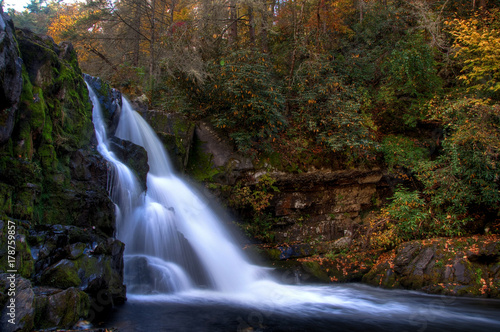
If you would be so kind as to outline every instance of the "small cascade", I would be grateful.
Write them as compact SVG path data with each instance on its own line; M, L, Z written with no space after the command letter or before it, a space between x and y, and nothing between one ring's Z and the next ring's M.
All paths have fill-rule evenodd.
M264 269L250 264L221 223L218 216L195 190L173 172L168 156L161 142L148 124L131 106L127 100L123 98L120 118L115 135L119 138L143 147L147 152L150 170L147 177L147 192L143 191L132 172L110 151L101 109L95 94L89 86L89 92L94 105L93 118L98 140L98 150L112 166L109 187L111 197L116 206L117 216L117 237L126 244L125 257L125 280L130 293L148 294L153 293L168 293L197 288L207 288L225 292L243 292L248 286L262 277Z

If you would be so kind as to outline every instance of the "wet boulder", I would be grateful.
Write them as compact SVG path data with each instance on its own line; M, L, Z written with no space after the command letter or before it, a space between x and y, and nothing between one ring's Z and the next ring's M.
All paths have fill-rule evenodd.
M61 288L64 289L71 287L78 287L82 282L78 276L77 270L74 263L67 259L63 259L43 271L40 277L40 283L43 285Z
M467 238L439 238L428 240L413 241L401 244L395 249L380 256L377 262L371 270L363 276L363 282L374 285L389 288L401 288L419 290L436 294L489 297L498 298L500 294L500 237L496 236L475 236Z
M78 227L56 225L52 226L39 226L30 232L30 239L31 250L35 263L34 279L37 285L50 288L67 289L73 287L85 292L89 296L91 304L104 296L109 297L108 309L116 304L123 303L126 299L126 290L123 281L123 270L124 266L123 259L124 244L113 238L106 238L99 234L93 229L82 229Z
M49 329L56 327L69 328L76 324L80 319L88 317L90 306L90 301L89 297L85 292L73 287L62 290L58 288L37 287L34 289L35 299L35 304L36 312L35 323L38 328Z
M8 332L13 331L32 331L34 326L35 312L35 296L30 281L22 277L6 273L2 273L0 276L0 304L3 308L1 315L0 322L2 326L2 331ZM10 293L12 289L15 289L15 297ZM14 282L15 287L11 287ZM12 299L16 300L13 302L10 300Z
M113 136L115 132L118 125L121 113L122 101L122 97L121 92L111 87L109 84L98 77L94 77L84 73L85 80L90 87L95 91L101 106L104 118L105 118L107 127L107 132L109 136Z
M115 154L117 158L131 169L135 174L141 185L142 185L145 190L147 186L147 175L149 171L148 157L145 149L144 148L129 141L120 139L114 136L109 139L111 149Z

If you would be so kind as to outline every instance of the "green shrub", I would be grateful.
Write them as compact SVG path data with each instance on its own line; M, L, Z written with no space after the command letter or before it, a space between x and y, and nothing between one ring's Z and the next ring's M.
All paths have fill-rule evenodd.
M361 159L371 153L376 146L369 129L361 109L361 104L363 96L354 85L346 84L341 76L336 73L330 60L326 57L319 57L302 62L295 74L291 98L294 106L293 117L296 125L303 132L307 133L319 143L324 145L334 152L344 152L352 155L356 154Z
M429 154L427 149L421 146L413 140L407 137L402 136L390 135L383 139L381 146L381 151L383 152L385 161L388 167L391 169L397 166L402 166L410 169L414 168L417 163L427 158Z
M386 211L395 225L396 235L399 239L404 241L437 236L454 236L461 235L463 231L462 229L464 221L442 213L433 211L433 204L429 205L423 197L422 193L419 190L411 191L399 186L392 197L392 202L387 206Z
M379 91L378 98L386 107L393 117L393 121L402 121L401 125L415 126L418 121L424 118L424 114L421 107L423 102L440 90L442 83L438 75L432 49L427 43L422 32L411 33L404 37L397 43L395 48L382 66L382 70L384 77Z

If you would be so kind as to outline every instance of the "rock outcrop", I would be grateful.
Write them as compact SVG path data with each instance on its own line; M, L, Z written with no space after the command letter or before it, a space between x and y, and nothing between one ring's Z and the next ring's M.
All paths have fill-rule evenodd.
M125 164L133 171L137 178L143 189L147 189L147 175L149 171L148 158L146 150L142 147L134 144L132 142L120 139L113 135L109 140L111 150L113 151L117 158Z
M122 101L122 96L121 92L113 88L107 83L98 77L94 77L86 74L83 75L85 80L95 92L97 96L103 111L103 116L105 117L107 124L107 132L110 137L114 135L115 132L118 125L121 113Z
M448 238L441 238L404 243L393 250L382 255L372 269L363 278L363 282L377 286L388 288L401 288L419 290L435 294L476 296L500 298L500 238L496 236L475 236L473 237L452 239Z
M276 180L275 185L280 191L274 195L272 206L273 214L280 219L275 231L275 238L277 242L283 242L338 241L338 246L342 247L341 238L344 242L349 240L362 222L361 217L362 212L374 207L379 199L378 186L382 186L382 171L377 168L374 169L360 169L337 171L316 171L299 174L281 173L270 173Z
M0 8L0 77L3 83L0 89L0 145L7 142L13 130L16 112L19 106L19 101L22 88L22 79L21 75L22 67L22 61L18 53L17 43L14 37L14 27L11 18L3 13L3 9Z
M281 171L268 164L256 164L249 158L237 153L232 145L222 138L206 123L201 122L196 127L194 141L187 171L198 180L212 182L212 187L221 188L217 193L225 201L234 200L234 186L248 187L248 192L257 197L264 193L272 193L272 197L264 212L273 217L271 231L274 243L303 243L294 245L301 249L293 251L296 258L298 252L309 252L304 257L318 251L309 249L310 243L329 242L335 241L338 248L350 242L352 236L362 222L362 213L380 205L381 199L386 195L387 185L383 178L383 172L380 168L339 170L316 169L301 173L293 173ZM273 179L273 188L255 189L262 176ZM252 218L256 212L236 207L234 212L242 218ZM330 246L320 246L326 248Z
M108 165L97 151L88 92L72 45L68 43L55 44L51 38L38 36L27 30L15 30L7 15L2 14L0 21L0 74L2 78L0 89L1 104L0 133L0 271L15 270L16 298L16 324L1 324L11 330L28 331L39 328L70 328L81 318L92 318L106 313L114 305L125 301L125 287L123 283L123 243L113 238L115 227L114 205L108 197L107 186ZM2 274L0 278L0 305L3 309L11 297L8 293L9 275ZM15 264L7 264L9 226L14 226Z

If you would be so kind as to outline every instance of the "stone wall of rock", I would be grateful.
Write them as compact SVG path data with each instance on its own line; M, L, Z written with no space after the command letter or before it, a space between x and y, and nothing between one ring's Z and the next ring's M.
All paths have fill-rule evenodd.
M17 51L17 43L13 35L14 27L12 21L7 15L2 15L2 9L0 9L0 76L3 82L0 88L0 144L4 144L8 139L12 132L14 124L16 112L19 106L19 99L22 87L21 73L22 69L21 65L22 61Z
M280 223L276 230L276 242L315 241L334 241L342 239L347 242L362 222L361 213L375 206L379 198L378 186L381 186L382 170L378 169L361 169L338 171L316 171L299 174L271 173L276 180L275 185L279 188L279 192L275 194L272 205L274 215L280 218Z
M38 36L27 30L14 30L10 17L0 12L0 72L2 76L0 94L0 271L15 270L16 298L17 304L15 324L5 324L10 274L0 274L0 307L2 311L2 331L31 331L36 328L71 328L80 318L91 318L104 313L114 305L125 301L125 287L123 283L123 243L113 238L115 227L114 206L108 197L107 186L108 165L97 151L88 91L78 64L75 51L69 42L57 45L48 37ZM8 224L15 225L15 267L7 265Z
M272 192L273 196L269 207L264 211L275 219L272 230L275 243L301 242L306 246L313 242L329 242L336 241L340 247L347 242L362 222L362 214L380 204L381 197L386 195L387 185L383 178L383 172L380 168L366 169L355 169L335 171L325 169L319 170L315 169L302 173L289 173L276 170L270 165L254 164L251 159L235 151L234 147L207 124L202 121L196 125L192 151L188 165L187 172L198 180L211 183L211 187L219 187L215 192L225 204L233 198L232 188L236 185L247 186L252 190L262 176L271 177L277 190ZM237 208L231 211L242 219L252 217L256 212Z

